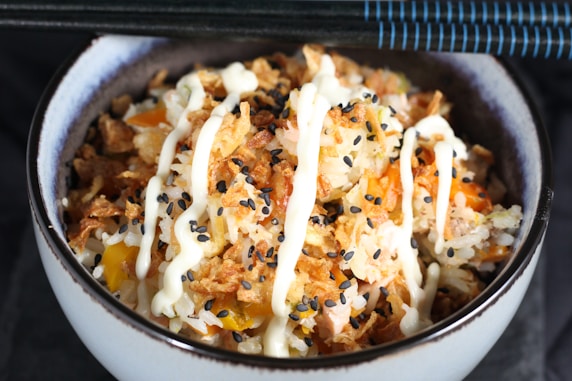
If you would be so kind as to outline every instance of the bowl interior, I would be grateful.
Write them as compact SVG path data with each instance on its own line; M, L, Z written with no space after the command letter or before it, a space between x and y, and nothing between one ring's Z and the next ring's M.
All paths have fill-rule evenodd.
M496 170L508 188L508 202L523 205L524 219L514 250L519 253L504 266L496 280L488 287L489 291L452 316L414 337L428 337L462 319L466 319L484 305L487 298L501 289L502 284L526 264L545 229L545 224L539 215L548 204L546 190L550 183L550 166L548 142L538 118L508 70L495 59L486 55L429 54L356 49L338 49L359 62L403 72L420 89L440 89L453 104L452 125L473 143L478 143L492 150L496 158ZM155 38L109 36L97 39L84 52L64 66L46 93L36 115L30 141L29 172L31 187L39 190L30 192L36 203L45 209L46 225L53 225L50 234L61 250L65 262L74 263L73 253L67 248L62 217L62 198L66 195L70 177L70 161L83 140L87 128L97 117L101 111L107 109L112 98L128 92L136 98L142 96L147 82L158 69L167 68L174 79L188 71L197 63L213 66L224 66L232 61L247 59L277 51L293 52L299 46L262 43L234 43L210 41L184 41ZM81 276L89 287L102 288L85 270ZM120 304L111 297L105 303ZM102 291L97 291L97 298L101 299ZM131 319L137 319L134 314L127 313Z

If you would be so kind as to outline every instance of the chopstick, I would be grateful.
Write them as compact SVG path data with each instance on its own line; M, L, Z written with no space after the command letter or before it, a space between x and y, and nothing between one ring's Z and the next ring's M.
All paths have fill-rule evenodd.
M272 2L253 0L243 2L235 0L182 2L175 0L156 1L146 0L137 1L127 0L122 1L100 0L82 4L64 0L36 1L25 0L18 2L0 2L0 27L32 28L87 31L91 32L202 38L227 38L247 40L272 40L294 42L317 42L331 45L366 46L395 50L480 53L510 56L572 59L572 11L569 3L551 2L411 1L286 1Z

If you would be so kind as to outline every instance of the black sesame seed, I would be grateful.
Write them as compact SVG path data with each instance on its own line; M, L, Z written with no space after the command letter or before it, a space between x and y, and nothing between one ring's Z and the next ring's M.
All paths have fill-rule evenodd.
M261 192L266 193L272 192L273 188L271 187L264 187L260 189Z
M248 175L250 176L248 176L245 178L245 182L252 185L254 184L254 178L253 180L252 176Z
M396 114L398 112L390 105L388 105L389 110L390 109L392 116Z
M214 303L214 299L211 299L209 300L205 303L204 308L206 311L210 311L211 310Z
M376 94L373 94L372 97L372 101L373 103L377 103L379 98L378 97Z
M336 306L337 304L336 302L330 299L327 299L324 303L326 307L331 307L329 308Z
M439 172L437 169L434 174L434 176L439 176Z
M346 165L351 168L352 166L353 168L353 163L351 158L347 155L343 157L343 160Z
M354 106L355 104L348 103L348 105L342 108L341 112L343 113L347 113L351 112L354 108Z
M457 171L455 167L452 167L452 177L455 178L457 177Z
M423 150L422 147L417 147L415 151L415 155L417 156L421 154Z
M313 342L311 338L309 337L304 337L304 341L307 346L310 347L313 345Z
M391 164L395 163L396 159L395 157L390 157L389 159L389 163Z
M197 240L200 242L206 242L210 240L210 239L207 235L201 234L200 233L197 237Z
M351 206L350 208L350 212L356 214L356 213L360 213L362 210L362 209L356 206Z
M243 166L240 171L241 173L245 175L245 176L249 174L249 167L247 166Z
M128 201L133 204L137 203L136 202L135 200L132 196L128 196L127 198L127 202Z
M250 264L247 268L248 271L252 271L254 267L253 264Z
M186 144L182 144L180 147L180 151L183 152L189 150L189 146Z
M185 201L183 199L179 199L177 202L178 205L183 211L186 210L187 206Z
M472 180L468 177L463 177L462 180L463 183L470 183Z
M283 149L279 148L275 149L274 149L270 151L270 153L272 156L276 156L282 153L283 151Z
M384 286L380 286L379 291L380 289L380 291L383 295L383 296L387 298L389 296L389 292Z
M335 276L330 270L329 275L329 277L330 279L335 281Z
M265 280L265 276L264 275L260 275L259 280L259 282L264 282Z
M411 246L413 249L417 249L418 247L418 243L414 237L411 237L410 242Z
M339 286L340 289L344 290L350 287L351 287L351 281L349 280L344 280Z
M306 304L301 303L296 306L296 310L300 312L304 312L308 311L309 308L308 307Z
M359 326L359 322L355 318L350 316L349 321L351 325L354 329L358 329L360 325Z
M221 216L223 213L224 209L222 206L218 208L217 212L217 216Z
M345 261L349 261L353 256L354 255L354 251L350 251L346 253L343 256Z
M425 203L431 203L433 199L432 198L431 196L425 196L423 199Z
M257 258L262 262L265 262L265 259L261 252L257 250L256 253Z
M271 256L274 254L275 248L273 247L271 247L267 250L266 255L267 258L273 257Z
M270 268L276 268L278 264L277 262L268 262L267 265Z
M277 238L278 242L282 242L281 243L284 241L285 237L283 234L280 234Z
M140 227L141 234L145 235L145 225L143 224L141 224Z
M263 199L267 207L271 205L271 201L269 193L261 193L260 192L259 197Z
M253 210L256 210L256 206L254 200L253 200L250 198L248 198L247 202L249 207Z
M343 305L347 304L346 303L346 298L344 294L345 293L340 293L340 303Z
M381 125L380 126L383 131L386 131L388 127L388 124L386 123L381 123Z
M189 271L191 270L187 271L186 275L188 280L190 281L194 281L194 277L191 271Z
M318 309L318 302L317 295L316 297L310 300L309 303L311 309L312 307L312 310L317 311Z
M182 275L181 276L181 282L185 282L187 279L187 278L184 274Z
M478 195L480 198L486 198L486 193L484 192L479 192Z
M330 258L335 258L337 257L337 253L335 252L328 252L326 255Z
M197 227L195 231L199 233L206 233L207 231L207 226L203 226L205 225Z
M455 253L453 248L451 247L450 246L447 250L447 251L446 255L450 258L452 258L453 257Z
M294 321L298 321L300 318L299 316L293 313L291 313L288 315L290 319Z
M285 119L289 117L290 113L290 108L286 108L282 111L281 115L283 119L284 118Z
M191 196L186 192L182 192L181 197L187 201L191 202Z
M372 129L371 122L367 121L366 122L366 127L369 133L373 132L372 131Z
M377 205L381 205L382 203L382 198L380 197L376 197L374 201L374 204Z
M268 207L266 206L264 206L261 210L263 214L267 215L270 214L270 211Z
M378 259L381 253L381 249L378 248L373 255L373 259L375 260Z
M221 318L227 317L229 315L228 310L220 310L218 314L216 314L216 317Z
M226 182L224 180L220 180L216 185L217 190L221 193L226 193L227 189Z
M358 121L357 117L353 116L355 117L351 117L350 120L351 122L356 123Z
M372 230L374 227L374 225L372 221L368 216L366 219L368 225Z
M160 240L158 240L157 246L159 250L160 250L166 246L167 245L164 241Z
M368 301L370 296L370 294L371 293L367 292L362 295L365 300Z
M241 200L240 199L239 204L244 207L249 207L249 204L247 200Z
M102 258L102 254L99 253L94 256L94 266L97 266L100 262Z
M166 209L166 213L170 216L173 210L174 204L173 202L170 202L167 207Z
M234 164L240 167L242 167L244 164L242 160L238 158L233 158L231 159Z
M252 286L251 285L248 281L244 280L243 281L242 279L241 284L244 288L244 289L249 290L251 290Z
M367 201L372 201L374 200L374 196L370 194L365 194L364 197Z
M451 291L448 288L444 287L439 287L437 290L440 292L447 294Z
M233 331L232 330L232 335L235 342L240 343L243 341L243 337L242 336L239 332Z
M121 234L127 231L128 229L128 225L126 224L122 224L119 228L118 232Z
M354 146L358 145L361 140L362 140L362 136L360 135L359 135L354 139L353 144Z
M276 129L277 127L275 123L270 123L272 124L268 125L268 130L274 135L275 135Z

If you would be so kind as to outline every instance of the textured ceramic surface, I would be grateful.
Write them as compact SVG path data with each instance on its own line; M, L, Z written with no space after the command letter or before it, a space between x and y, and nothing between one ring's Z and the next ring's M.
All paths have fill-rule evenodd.
M499 273L495 281L475 300L453 316L405 340L352 354L301 360L275 359L227 352L182 339L152 324L121 305L80 266L67 246L61 221L61 198L66 192L66 177L69 173L68 162L83 139L86 128L108 104L111 97L128 92L135 96L141 95L147 81L158 69L166 67L176 76L185 72L195 63L218 65L278 50L291 50L296 47L265 44L177 41L151 38L106 36L95 40L85 51L65 65L49 87L38 109L30 136L28 158L29 190L37 240L44 266L54 292L73 327L96 358L119 379L225 379L232 375L235 380L276 379L315 379L318 375L333 380L357 377L361 379L426 379L428 374L442 380L463 378L482 358L496 341L510 321L522 299L536 265L547 224L552 196L548 142L540 123L522 91L509 72L492 57L481 55L430 55L380 52L375 50L342 51L360 62L390 67L403 72L416 84L423 88L440 88L454 104L452 121L471 141L483 144L495 152L498 170L508 186L510 201L523 204L525 214L523 227L516 243L517 253Z

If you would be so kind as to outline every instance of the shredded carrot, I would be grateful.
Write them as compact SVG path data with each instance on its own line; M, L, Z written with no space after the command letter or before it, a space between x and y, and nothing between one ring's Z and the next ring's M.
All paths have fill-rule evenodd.
M161 123L167 123L166 114L166 107L159 107L135 115L127 119L126 122L127 124L134 125L142 127L157 127Z
M492 210L492 202L489 196L484 187L476 183L472 182L465 182L454 179L451 190L451 198L453 198L457 192L461 192L465 195L466 199L466 205L470 207L474 210L478 212L485 210Z

